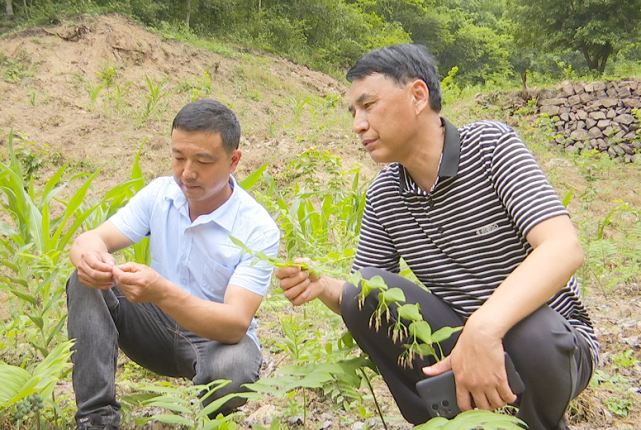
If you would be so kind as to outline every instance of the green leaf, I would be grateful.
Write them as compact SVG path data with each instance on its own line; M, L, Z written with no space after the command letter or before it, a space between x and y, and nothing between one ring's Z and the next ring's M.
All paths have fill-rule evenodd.
M416 321L411 323L408 328L410 335L415 337L423 342L427 344L432 344L433 342L431 326L426 321L420 320L422 321Z
M367 280L363 280L362 283L367 284L370 289L375 289L386 290L388 287L382 277L378 275L371 277L371 279Z
M398 288L393 288L386 290L379 294L379 299L387 304L403 302L405 301L405 295L402 289Z
M398 308L398 315L399 319L409 320L413 322L422 320L422 316L420 312L420 304L404 304Z
M461 326L457 327L444 327L438 330L431 335L432 341L438 343L442 342L450 338L453 334L462 330L464 328Z
M268 163L265 163L253 172L242 181L239 184L243 189L248 190L262 177L263 173L266 169Z
M177 415L169 414L161 414L150 417L150 421L152 419L165 424L173 424L184 425L189 427L193 427L194 422L187 419Z

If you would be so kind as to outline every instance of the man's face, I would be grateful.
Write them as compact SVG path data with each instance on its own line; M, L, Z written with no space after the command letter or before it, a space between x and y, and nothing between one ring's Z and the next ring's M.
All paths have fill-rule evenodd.
M401 86L383 74L373 74L353 82L348 92L349 109L353 117L353 129L359 136L366 150L375 162L386 163L398 161L406 156L408 140L412 138L415 131L414 125L415 111L413 107L413 101L411 84Z
M214 133L210 134L197 131L186 131L175 128L172 132L172 168L174 179L180 187L188 200L191 209L196 210L201 213L207 213L213 211L228 199L230 194L229 181L229 175L235 171L241 156L241 151L237 149L229 153L224 149L220 133Z

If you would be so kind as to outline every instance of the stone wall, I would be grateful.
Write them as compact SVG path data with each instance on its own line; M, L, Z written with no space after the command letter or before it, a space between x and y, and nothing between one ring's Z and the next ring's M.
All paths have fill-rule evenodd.
M596 149L613 157L621 158L627 162L641 162L641 134L639 119L632 111L641 108L641 81L627 80L626 81L581 83L566 81L558 84L556 90L540 92L537 96L537 105L539 113L548 115L554 119L554 126L558 135L554 142L564 147L567 152L574 152L581 149Z

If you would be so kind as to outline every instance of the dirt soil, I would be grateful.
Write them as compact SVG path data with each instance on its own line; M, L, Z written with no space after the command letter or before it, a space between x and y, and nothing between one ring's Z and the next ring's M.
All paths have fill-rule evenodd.
M335 113L347 108L340 97L347 90L344 82L281 58L234 48L220 48L218 53L167 39L117 15L79 19L50 27L36 27L0 38L0 142L0 151L6 155L7 137L11 129L18 138L15 144L43 160L32 159L40 178L47 178L65 162L72 173L91 172L102 166L102 171L94 187L97 196L129 177L134 158L142 142L146 139L141 155L141 166L147 179L169 173L169 128L174 115L188 101L195 90L226 103L238 114L244 132L242 143L243 157L237 174L241 179L267 161L271 173L277 176L285 170L288 162L312 145L342 157L344 167L359 163L364 177L371 177L381 168L366 157L352 135L348 115ZM635 359L641 359L641 285L631 284L607 294L594 289L586 297L603 346L604 368L610 375L618 374L630 380L629 393L621 394L603 386L588 388L573 404L571 415L572 429L626 429L641 428L640 364L614 370L612 356L632 349ZM344 428L359 430L365 424L355 413L349 426L334 412L318 407L310 418L315 429ZM255 402L242 408L248 418L238 427L250 429L253 423L268 427L275 408L271 404ZM603 403L622 396L632 401L627 418L614 415ZM166 81L160 100L148 116L141 115L147 108L151 93L146 78L155 86ZM379 381L377 389L389 414L398 418L399 414L386 388ZM274 370L275 360L266 350L264 375ZM401 421L393 421L391 428L412 428ZM113 85L107 85L105 78L113 71ZM4 298L0 295L0 318L7 318L2 312ZM382 428L379 422L367 421L371 428Z

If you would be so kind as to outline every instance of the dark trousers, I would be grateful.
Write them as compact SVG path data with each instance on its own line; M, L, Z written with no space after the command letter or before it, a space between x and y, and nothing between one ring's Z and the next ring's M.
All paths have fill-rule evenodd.
M592 360L588 343L562 316L548 306L543 306L513 327L503 339L503 345L524 382L526 388L517 401L519 411L517 416L527 423L529 430L566 430L565 411L570 401L587 386L592 372ZM388 334L388 327L398 319L393 305L388 322L383 319L381 326L377 331L370 327L370 318L378 304L378 293L369 294L361 310L358 304L359 288L346 283L343 289L341 311L344 322L361 349L367 353L377 366L405 419L414 424L424 423L430 419L428 410L416 391L415 384L426 377L421 371L422 367L434 364L433 357L415 357L412 368L401 367L398 363L398 357L405 349L401 342L393 342ZM464 325L465 321L442 300L413 283L397 275L379 269L366 268L360 271L365 279L380 275L389 287L398 287L404 291L407 303L419 303L423 317L435 331L445 326L456 327ZM440 344L445 356L449 355L458 338L458 333Z
M75 419L80 423L91 417L99 416L100 422L118 425L120 404L116 400L115 376L119 346L131 360L152 371L165 376L188 378L195 384L205 384L220 379L232 380L230 384L218 390L206 400L210 402L229 393L247 391L240 385L258 380L262 358L258 347L252 339L246 336L237 344L225 344L200 337L188 331L179 325L156 306L150 303L136 304L129 302L116 287L104 291L89 288L81 284L75 271L67 282L68 324L69 338L76 339L72 361L74 365L72 379L78 409ZM234 398L226 403L219 412L227 413L246 402L241 398Z

